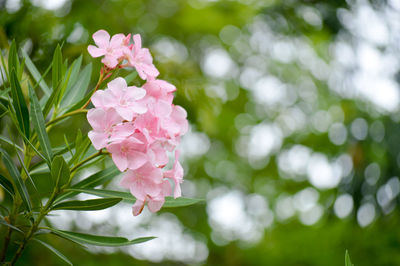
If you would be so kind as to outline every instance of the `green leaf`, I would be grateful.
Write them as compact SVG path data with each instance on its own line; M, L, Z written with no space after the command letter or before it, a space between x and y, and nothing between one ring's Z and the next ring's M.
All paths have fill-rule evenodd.
M24 234L25 233L18 228L10 224L4 220L2 219L0 219L0 224L2 224L8 227L9 227L14 230L20 233Z
M28 170L20 156L15 146L14 147L15 151L17 155L19 161L25 173L29 179L35 190L37 191L37 188Z
M24 57L26 66L29 71L36 82L37 82L44 93L45 95L49 96L51 95L51 91L50 89L44 80L43 76L42 76L33 63L29 56L26 52L25 50L21 49L22 56Z
M354 266L354 263L353 265L350 259L350 257L348 251L349 250L346 250L345 255L345 266Z
M69 106L75 103L82 98L82 95L86 95L85 94L89 85L92 72L92 64L90 63L81 71L77 81L66 93L64 98L62 102L62 106Z
M56 187L60 187L68 182L70 177L70 170L67 164L64 159L61 155L57 155L59 156L55 156L51 164L51 175L56 186Z
M5 137L0 135L0 141L2 141L10 145L14 146L19 150L23 152L24 151L21 147L17 145L13 142Z
M205 201L201 199L188 198L184 197L180 197L175 199L172 197L166 197L165 200L163 207L167 208L171 208L188 206L199 203Z
M91 97L92 95L93 94L89 93L85 95L81 100L74 104L65 111L65 113L68 113L83 107Z
M52 84L53 90L58 90L58 88L62 80L63 74L63 64L62 57L61 48L58 44L53 55L52 68Z
M28 211L31 211L32 207L27 189L24 182L21 177L20 173L16 167L10 156L8 154L4 149L0 148L0 152L2 153L2 159L11 176L16 187L20 195L25 207Z
M134 80L137 76L137 72L135 71L133 71L133 72L127 75L124 79L126 80L127 84L128 84Z
M75 142L75 153L68 163L70 165L72 165L77 162L81 160L81 159L85 154L90 147L91 146L91 142L87 135L88 134L83 135L80 130L79 128L78 130Z
M9 91L10 91L10 88L6 88L6 89L0 91L0 97L6 99L7 99L6 96L7 96ZM2 69L0 72L1 73L2 73Z
M38 137L39 143L46 158L49 165L53 157L53 154L50 142L48 135L46 131L45 122L42 111L35 93L31 87L30 85L29 88L29 94L31 102L31 113L30 111L31 118L33 125Z
M120 202L123 198L102 198L98 199L93 199L82 201L76 200L63 202L56 205L51 209L55 210L68 210L87 211L102 210L113 206Z
M8 72L7 69L10 70L7 66L5 62L4 56L3 55L1 51L0 50L0 55L1 63L3 68L0 72L1 73L2 79L4 82L6 81L3 76L3 69L4 71L4 72L8 81L10 80L9 74L9 70Z
M14 68L11 72L10 76L11 96L13 101L13 105L16 115L17 120L20 128L27 138L29 139L30 131L29 113L28 110L22 91L20 84L16 75L15 69Z
M54 89L49 98L47 100L43 109L43 113L44 117L47 117L48 114L52 108L56 101L60 92L60 90Z
M94 195L107 198L108 197L117 197L122 198L123 201L129 203L135 203L136 200L134 196L127 192L114 191L101 189L78 188L73 187L67 190L70 191L80 192L84 193ZM196 199L181 197L175 199L172 197L166 197L165 200L163 207L168 208L176 207L180 207L192 205L204 201L200 199Z
M11 77L11 72L13 68L18 74L19 72L19 68L20 68L18 56L16 46L15 40L13 40L11 44L9 49L8 62L8 68L9 74Z
M4 189L6 191L12 196L16 195L15 194L14 188L12 184L7 178L0 174L0 184Z
M114 247L130 245L142 243L151 240L156 237L144 237L131 240L121 237L100 236L81 233L67 231L59 230L52 228L45 228L51 230L55 234L62 237L79 243L92 245L103 246L109 246Z
M65 95L63 100L62 98L62 102L66 100L65 99L69 94L71 90L72 89L76 86L75 85L79 79L81 73L80 68L81 68L82 60L83 56L81 55L75 60L74 61L70 67L69 71L67 72L71 72L69 80L65 90Z
M115 167L110 167L108 168L100 171L73 185L72 188L92 188L103 184L108 181L109 181L114 178L120 174L120 171ZM73 196L79 194L79 192L70 191L60 196L56 199L56 203L66 198L68 198Z
M36 238L34 238L32 239L40 243L54 253L65 262L70 265L73 265L65 256L52 246Z

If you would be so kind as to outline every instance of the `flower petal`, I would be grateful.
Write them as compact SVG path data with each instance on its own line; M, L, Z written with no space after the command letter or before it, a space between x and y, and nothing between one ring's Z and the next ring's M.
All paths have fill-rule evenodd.
M92 36L97 46L100 48L106 49L107 48L109 44L110 36L105 30L100 30L96 32Z
M102 48L99 48L93 45L89 45L88 48L87 48L90 55L95 58L98 57L102 56L106 54L106 50Z
M132 207L132 212L134 216L138 216L142 211L144 209L145 203L144 201L136 200L135 204Z
M107 145L107 134L103 132L89 131L88 134L88 136L96 150L99 150L103 148Z

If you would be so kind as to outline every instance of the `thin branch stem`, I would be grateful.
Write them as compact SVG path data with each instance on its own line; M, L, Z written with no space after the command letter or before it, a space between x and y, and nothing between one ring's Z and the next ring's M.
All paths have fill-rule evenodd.
M104 155L109 153L106 151L99 150L98 152L88 157L77 164L71 169L71 173L75 172L78 168L87 162L99 156Z
M98 90L103 81L109 77L110 76L106 75L111 70L108 70L104 68L102 68L100 74L99 79L94 89L91 93L91 96ZM89 104L91 100L91 98L87 99L89 100L79 109L85 109Z
M77 109L79 110L72 111L70 112L55 118L56 119L50 120L50 121L46 123L46 127L47 127L60 121L64 119L65 118L76 115L89 112L85 109Z
M16 262L21 255L27 244L37 230L39 225L43 218L47 215L50 210L50 208L56 197L61 191L57 188L55 187L52 194L46 204L41 210L37 218L32 225L29 230L23 241L20 245L17 251L12 259L10 263L11 265L15 265Z

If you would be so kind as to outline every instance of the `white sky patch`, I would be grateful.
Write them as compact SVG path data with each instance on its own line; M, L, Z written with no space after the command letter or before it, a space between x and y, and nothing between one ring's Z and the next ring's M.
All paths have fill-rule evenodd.
M64 6L64 5L68 0L31 0L32 4L49 10L57 10Z
M209 219L209 223L212 227L214 236L213 239L216 244L224 245L234 240L240 240L252 243L259 241L263 236L264 229L272 225L274 218L273 212L269 209L267 200L260 195L254 194L246 196L241 192L236 190L230 191L228 189L218 188L209 193L209 201L207 207L207 211Z
M325 155L320 153L314 153L311 157L309 161L307 170L309 182L316 187L322 189L327 189L336 187L339 183L342 177L342 169L338 163L331 163Z
M307 172L308 162L310 158L312 151L311 149L305 146L301 145L295 145L289 149L284 150L279 154L278 158L278 162L279 170L283 172L283 176L287 175L295 180L300 181L304 180L303 176L305 176Z
M207 152L210 146L210 141L207 135L203 133L194 131L192 126L190 126L188 132L182 137L181 142L179 147L181 151L181 154L182 158L187 157L189 158L201 156Z
M341 218L342 219L348 216L352 212L354 203L353 200L352 196L349 194L343 194L339 196L338 196L334 204L334 211L337 217Z
M376 211L375 210L375 206L371 203L368 203L364 204L358 209L357 214L357 220L359 224L361 227L365 227L372 223L375 218Z
M248 145L248 155L249 159L253 159L256 160L264 158L268 156L280 148L282 143L283 139L281 131L278 126L269 124L260 124L253 127L250 134L250 139Z
M334 57L331 64L336 71L330 78L330 87L344 97L355 97L366 100L376 106L377 110L384 113L389 112L395 112L399 109L400 99L399 87L395 77L399 68L400 60L398 55L400 26L398 22L400 19L400 13L389 6L374 7L366 1L355 1L350 10L340 9L338 12L338 17L347 31L343 30L338 36L338 41L333 45Z
M205 74L211 77L218 78L225 78L233 76L236 71L236 67L234 62L229 55L224 49L220 48L210 49L206 51L202 65L202 68Z
M15 13L16 12L20 9L21 5L21 0L7 0L5 4L5 6L7 10L7 12L11 13Z
M119 248L88 246L89 250L96 253L108 253L120 250L138 259L145 259L154 262L160 262L164 260L178 261L187 264L195 264L204 262L207 258L209 252L207 246L203 240L196 239L189 233L184 231L184 227L174 215L169 213L164 213L159 215L151 214L146 208L140 216L133 217L132 212L131 205L127 204L119 204L119 205L105 210L88 212L66 211L61 210L52 212L53 215L48 217L50 222L57 225L58 229L70 230L78 226L80 232L86 232L99 235L108 235L111 230L116 231L113 236L117 235L132 239L147 236L156 236L157 238L139 245L128 246Z
M164 37L160 39L152 46L155 50L158 55L157 60L160 60L161 62L174 61L172 62L183 63L187 58L188 54L186 46L176 40L171 38Z
M280 80L275 77L271 76L265 76L256 81L255 85L251 89L253 93L254 99L256 102L268 105L275 105L285 101L286 95L286 89L284 84Z

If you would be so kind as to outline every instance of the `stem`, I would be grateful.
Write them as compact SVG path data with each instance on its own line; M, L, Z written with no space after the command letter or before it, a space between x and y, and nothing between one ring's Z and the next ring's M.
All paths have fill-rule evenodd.
M77 115L82 113L86 113L89 111L85 109L79 109L74 111L73 111L60 116L55 118L56 119L50 120L47 124L46 122L46 127L47 127L55 123L56 123L61 120L70 116Z
M71 173L77 170L77 168L78 168L87 162L95 158L104 154L108 154L108 152L106 151L99 150L98 152L88 157L77 164L71 169Z
M3 249L2 249L0 257L0 263L4 262L5 258L6 260L6 255L8 247L9 243L10 245L11 235L13 231L9 226L7 229L6 237L4 239ZM9 222L12 226L14 223L15 213L17 213L18 207L17 198L15 198L13 203L13 207L9 217Z
M11 212L9 216L9 223L10 225L14 225L16 219L16 215L18 214L19 205L21 204L21 200L17 193L14 199L13 203L13 207ZM8 227L4 242L3 248L0 257L0 262L4 262L9 244L10 242L13 230L9 227ZM26 146L24 146L24 164L28 166L29 166L30 163L32 159L32 155L30 153L30 148ZM21 168L21 176L24 181L28 178L25 172Z
M8 227L8 228L5 239L4 240L4 244L1 254L0 258L0 262L4 262L6 255L6 254L11 237L12 229Z
M3 263L5 260L7 251L11 238L11 237L13 230L9 227L8 227L5 239L4 238L4 243L0 258L0 263ZM15 215L18 211L18 204L17 199L15 199L13 204L13 208L12 211L9 216L9 222L12 226L14 224L15 220Z
M103 81L109 77L108 75L106 76L105 74L108 74L109 70L105 70L103 67L100 72L99 80L98 81L94 89L91 93L91 96L96 92L100 86ZM88 100L80 109L85 109L89 104L91 100L91 97Z
M10 263L11 265L15 265L16 262L21 255L26 246L26 245L33 235L37 230L39 225L43 218L47 215L50 210L50 208L56 197L60 191L56 188L54 188L53 192L43 209L41 209L41 210L38 217L32 225L29 230L23 241L20 245L18 249Z

